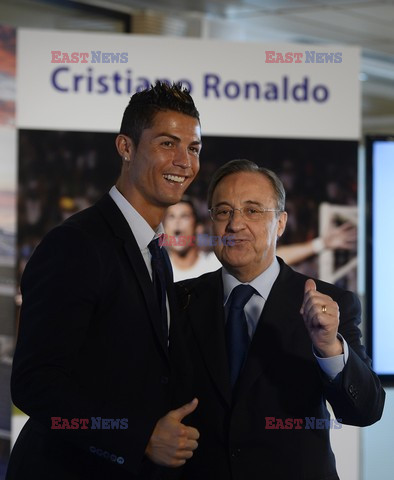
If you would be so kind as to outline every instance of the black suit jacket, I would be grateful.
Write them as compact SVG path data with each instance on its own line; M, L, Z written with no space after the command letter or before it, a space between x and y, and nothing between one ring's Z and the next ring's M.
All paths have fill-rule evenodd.
M21 434L12 453L7 478L11 480L31 478L66 479L147 479L160 473L143 455L157 420L170 410L172 395L172 378L167 342L160 329L160 315L151 280L139 248L124 217L109 195L105 195L96 205L73 216L49 233L37 248L25 269L21 284L23 298L18 339L14 359L11 384L13 403L32 417ZM51 417L85 419L98 418L115 420L113 428L56 430L51 428ZM172 325L176 322L172 288L168 290ZM117 419L124 419L121 423L124 428L116 427Z
M330 447L329 430L323 421L316 423L317 428L312 429L314 419L329 419L326 400L332 405L337 419L346 424L364 426L375 422L381 417L385 394L376 375L370 369L370 363L360 342L361 335L357 326L360 321L360 305L357 297L351 293L317 280L317 290L332 297L340 306L340 332L349 344L349 357L343 372L332 382L320 369L312 351L312 344L299 311L302 303L306 277L294 271L280 260L280 273L270 293L257 326L237 388L232 393L229 378L224 329L223 288L220 270L176 285L184 313L182 328L191 356L189 372L191 394L199 397L199 405L191 421L200 431L199 447L186 465L184 472L184 479L259 480L324 480L338 479L334 456ZM302 419L302 428L295 428L294 419ZM340 428L340 423L334 421L333 428ZM273 425L279 428L266 428Z

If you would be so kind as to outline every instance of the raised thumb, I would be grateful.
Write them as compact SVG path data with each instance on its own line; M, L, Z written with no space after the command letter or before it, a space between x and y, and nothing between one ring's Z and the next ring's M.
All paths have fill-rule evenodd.
M182 421L184 417L185 417L191 413L195 410L198 404L198 399L194 398L192 401L170 412L171 417L174 418L180 422Z
M308 279L305 283L305 289L304 291L305 293L309 291L316 291L317 288L316 285L315 281L311 279Z

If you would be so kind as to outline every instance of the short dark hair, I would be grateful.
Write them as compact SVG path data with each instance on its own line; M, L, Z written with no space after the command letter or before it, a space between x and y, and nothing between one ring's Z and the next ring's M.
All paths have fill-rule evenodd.
M236 159L228 162L221 166L214 174L210 182L208 189L208 208L212 208L212 199L214 191L221 180L227 176L236 173L244 172L259 173L265 176L270 182L274 191L276 199L276 207L280 212L284 211L286 194L282 183L278 176L272 171L264 167L260 167L255 163L246 159Z
M131 97L129 103L124 112L120 130L120 134L127 135L132 140L135 147L137 147L143 130L152 126L156 114L160 111L170 110L179 112L197 119L199 122L199 113L187 88L183 88L181 83L174 83L171 85L165 82L157 81L154 86L136 93Z
M181 199L178 203L184 203L190 206L192 213L194 217L196 225L198 222L199 224L199 216L196 208L195 203L191 197L187 195L183 195Z

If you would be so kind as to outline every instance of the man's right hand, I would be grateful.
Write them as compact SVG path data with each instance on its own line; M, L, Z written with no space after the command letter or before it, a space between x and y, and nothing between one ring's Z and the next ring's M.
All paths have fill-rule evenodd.
M177 409L169 412L157 422L146 449L145 453L150 460L155 463L163 466L172 467L178 467L184 465L187 459L191 458L198 445L197 441L199 437L199 433L197 429L181 424L183 418L193 412L196 408L198 404L198 400L196 398L191 402Z

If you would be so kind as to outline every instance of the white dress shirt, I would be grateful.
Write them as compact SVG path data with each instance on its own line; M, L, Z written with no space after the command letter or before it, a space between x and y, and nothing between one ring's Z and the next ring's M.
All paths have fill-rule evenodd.
M151 279L152 278L151 255L148 246L151 241L157 238L165 232L162 223L160 223L155 232L148 223L126 199L114 185L109 192L109 194L116 204L122 213L130 227L131 230L135 238L144 260ZM170 313L168 299L168 294L166 300L168 324L170 320Z

